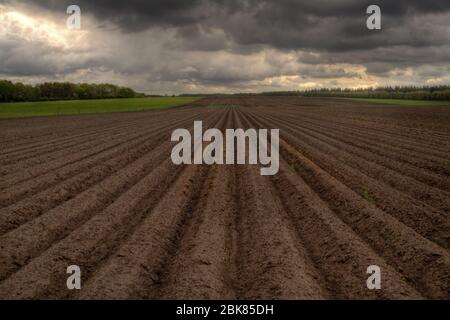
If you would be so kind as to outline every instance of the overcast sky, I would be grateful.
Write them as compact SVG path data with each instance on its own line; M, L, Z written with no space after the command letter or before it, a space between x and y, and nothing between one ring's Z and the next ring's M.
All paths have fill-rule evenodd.
M411 84L420 85L450 84L450 0L380 0L376 1L356 0L259 0L129 0L125 1L93 0L0 1L0 78L31 83L46 81L105 82L129 86L141 92L162 94L204 92L249 92L283 90L301 90L316 87L356 87ZM366 25L366 8L371 4L380 5L382 14L382 30L367 30ZM78 4L82 12L82 30L66 29L66 9L69 4Z

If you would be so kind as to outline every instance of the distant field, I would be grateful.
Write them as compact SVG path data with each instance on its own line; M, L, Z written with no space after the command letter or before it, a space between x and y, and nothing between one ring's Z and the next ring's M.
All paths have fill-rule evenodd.
M90 100L79 100L57 101L33 102L7 103L0 103L0 118L10 118L25 117L44 116L99 113L120 112L138 111L160 109L173 107L189 103L201 98L199 97L152 97L148 98L114 99Z
M379 99L357 98L344 98L342 99L350 100L366 102L381 104L389 105L393 105L416 106L450 106L450 101L437 101L421 100L417 100L395 99Z

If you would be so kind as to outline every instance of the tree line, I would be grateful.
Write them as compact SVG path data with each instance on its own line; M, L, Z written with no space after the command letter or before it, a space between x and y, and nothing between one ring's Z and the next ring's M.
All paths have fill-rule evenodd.
M270 92L263 93L263 95L269 95L278 96L282 95L316 97L332 97L355 98L365 98L388 99L400 99L423 100L443 100L450 101L450 86L446 85L439 86L424 86L420 87L414 86L406 86L384 87L358 89L338 88L328 88L314 89L302 91Z
M131 89L126 87L122 87L111 84L95 84L81 83L59 82L50 82L34 85L29 85L18 82L17 84L7 80L0 80L0 102L12 102L35 101L61 100L82 99L97 99L126 98L141 97L145 94L138 93Z

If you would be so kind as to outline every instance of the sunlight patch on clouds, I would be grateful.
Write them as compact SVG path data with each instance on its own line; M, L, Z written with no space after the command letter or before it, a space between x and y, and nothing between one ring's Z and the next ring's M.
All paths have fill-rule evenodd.
M438 77L434 78L430 78L426 80L426 84L429 85L434 85L445 84L448 80L449 82L450 77Z
M83 30L68 30L65 25L59 25L52 21L51 21L44 17L33 17L9 7L0 5L0 36L3 37L15 37L14 38L30 42L39 42L55 48L69 50L75 47L80 48L85 42L87 34L87 31Z

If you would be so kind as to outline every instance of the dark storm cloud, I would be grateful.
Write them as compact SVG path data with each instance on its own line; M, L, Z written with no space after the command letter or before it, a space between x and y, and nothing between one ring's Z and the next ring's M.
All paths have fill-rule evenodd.
M77 59L72 59L69 55L62 53L59 49L51 48L42 43L34 43L31 45L28 43L15 40L8 40L0 39L0 74L16 76L52 76L56 74L68 74L77 70L87 68L93 65L99 65L103 59L101 56L94 57L89 54L81 55L77 55Z
M138 32L154 26L177 28L180 36L188 40L201 42L198 32L200 26L204 31L213 28L222 30L239 44L244 45L262 44L285 49L312 49L342 51L356 50L395 45L427 46L449 41L448 27L443 33L442 26L433 25L433 15L450 12L450 1L446 0L380 0L376 1L368 0L324 0L320 1L280 0L269 1L265 0L156 0L148 1L140 0L118 1L96 0L98 1L80 0L76 3L81 6L83 13L91 14L99 19L113 23L125 32ZM367 16L365 12L366 8L374 2L382 8L383 32L369 31L365 26ZM62 11L74 1L43 0L29 2L51 10ZM408 30L415 27L416 17L429 15L429 23L421 29L422 33L411 34ZM434 30L440 31L434 37Z
M0 1L4 3L24 8L31 15L49 12L63 21L67 5L76 4L81 7L83 17L88 17L93 27L90 31L91 50L89 55L73 54L73 59L64 51L37 46L31 42L0 42L0 73L10 75L42 75L67 74L81 70L106 70L127 79L142 79L142 86L154 85L163 90L175 83L181 83L177 90L187 83L218 88L258 88L255 82L259 82L262 88L267 85L265 80L275 78L297 77L305 82L339 83L336 79L358 79L364 76L361 66L366 68L366 76L384 77L390 81L400 80L423 84L430 78L449 79L450 51L450 0L442 0L274 0L134 0L122 1L100 0L46 0ZM372 4L380 5L382 13L382 30L371 31L366 28L366 8ZM412 69L418 73L409 78L396 69Z

